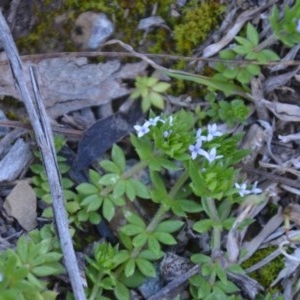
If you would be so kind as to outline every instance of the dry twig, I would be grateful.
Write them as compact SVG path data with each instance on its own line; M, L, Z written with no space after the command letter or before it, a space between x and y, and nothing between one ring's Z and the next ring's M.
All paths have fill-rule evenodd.
M80 300L85 300L85 295L74 250L69 232L67 215L65 210L61 185L61 179L58 170L51 129L48 118L46 114L45 109L40 99L36 99L36 108L34 104L28 88L25 81L25 76L22 62L20 58L8 26L3 16L2 12L0 12L0 36L11 67L12 72L16 87L24 103L37 139L38 144L40 148L48 179L53 202L53 208L58 232L65 261L66 268L71 282L75 299Z

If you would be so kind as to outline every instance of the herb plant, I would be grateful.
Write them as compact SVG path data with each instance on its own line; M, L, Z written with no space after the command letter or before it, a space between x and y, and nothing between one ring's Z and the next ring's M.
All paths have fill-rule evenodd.
M142 100L141 105L143 112L146 112L153 106L160 109L164 109L164 98L162 94L170 87L170 84L165 82L159 82L159 79L155 77L148 77L144 76L144 77L141 76L136 78L135 83L135 89L131 95L131 99L138 99L140 96Z
M15 299L56 299L57 293L53 291L47 290L47 282L44 278L51 276L60 274L64 272L64 268L60 262L62 257L62 255L59 248L54 248L58 245L58 241L54 235L49 231L49 227L45 226L41 231L35 230L30 233L29 237L22 236L18 239L16 249L8 249L5 251L0 253L0 299L6 300Z

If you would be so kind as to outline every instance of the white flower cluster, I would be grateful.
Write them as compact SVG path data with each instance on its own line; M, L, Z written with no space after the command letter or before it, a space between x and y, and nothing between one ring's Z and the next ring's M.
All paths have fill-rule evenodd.
M143 125L135 125L134 128L136 130L138 138L139 137L141 137L148 133L150 131L150 127L152 126L156 126L158 122L160 122L165 123L166 121L160 117L158 116L157 116L153 118L148 119L150 120L145 121ZM165 138L169 136L173 131L172 130L168 130L163 133L163 135ZM170 126L174 125L173 124L173 118L174 117L170 116L167 121L168 121Z
M202 147L202 142L205 141L211 141L214 137L221 136L222 132L218 131L217 125L216 124L212 124L207 127L208 132L206 136L202 135L202 130L200 127L197 131L196 135L197 139L195 144L190 146L189 149L190 150L192 159L197 159L195 158L199 155L205 157L211 164L214 160L224 157L221 155L216 155L216 149L215 147L213 148L209 151L205 151Z
M255 181L253 186L251 190L247 190L247 186L246 183L242 183L242 184L235 183L235 186L238 190L238 192L242 198L243 197L246 195L253 194L259 194L263 191L261 189L257 188L257 181Z

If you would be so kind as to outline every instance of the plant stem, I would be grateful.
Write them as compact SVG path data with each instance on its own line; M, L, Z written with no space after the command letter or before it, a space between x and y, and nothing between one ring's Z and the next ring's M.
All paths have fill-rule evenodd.
M220 249L221 243L221 237L220 220L218 212L215 204L215 200L211 198L207 198L209 199L206 199L207 203L207 206L209 210L209 215L213 220L216 224L213 227L212 250L219 249Z
M149 224L148 225L146 229L147 232L151 232L155 230L155 229L162 219L164 219L166 212L170 209L165 208L165 206L161 205L160 206L156 213ZM185 170L177 181L171 189L168 195L170 197L174 198L180 189L189 177L189 173L188 170ZM140 253L141 249L141 247L140 248L136 248L132 251L131 257L135 257Z
M121 175L122 179L127 179L134 176L137 173L143 169L149 164L148 161L140 161L131 168L125 172Z
M91 294L88 299L88 300L92 300L96 299L100 287L96 284L94 284ZM99 282L101 282L103 275L104 274L100 273L97 280Z
M170 198L175 198L176 195L180 189L189 177L189 173L188 170L185 170L177 181L171 189L168 195L169 195ZM147 231L152 231L156 228L159 223L164 217L164 215L167 211L167 210L162 204L147 227Z
M271 46L273 44L277 41L278 41L278 39L274 33L269 36L269 37L254 48L254 51L258 52L262 50L267 47Z

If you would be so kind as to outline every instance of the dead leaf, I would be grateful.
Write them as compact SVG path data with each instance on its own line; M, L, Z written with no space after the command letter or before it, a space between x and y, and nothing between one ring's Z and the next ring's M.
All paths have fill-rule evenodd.
M11 181L17 179L20 174L24 171L24 169L28 164L32 158L32 154L29 143L24 142L24 140L20 138L14 144L9 150L9 151L0 162L0 181Z
M277 117L281 120L283 121L290 122L299 122L300 120L300 107L296 105L276 102L272 102L267 100L262 100L266 107Z
M3 205L8 215L14 217L25 230L28 231L32 230L36 227L37 223L37 216L36 209L37 205L36 196L34 191L30 185L24 180L18 182L16 186L15 186L7 197Z
M89 129L85 131L80 141L79 140L77 155L74 165L76 170L82 170L90 164L97 159L115 143L125 136L129 134L133 129L133 125L136 124L142 115L141 111L137 106L133 106L127 114L117 113L106 118L100 120L93 124Z
M47 112L52 119L63 115L69 112L92 106L97 106L108 103L115 99L128 95L132 91L123 84L122 79L127 75L126 79L132 79L144 71L148 64L144 62L132 63L123 65L117 60L111 60L105 63L89 64L87 58L64 57L58 58L45 59L35 64L30 62L24 62L24 69L28 69L31 65L36 67L41 96L44 102ZM20 96L14 85L14 81L8 64L0 65L0 96L11 96L20 100ZM30 79L28 70L26 78L27 86L31 86Z

